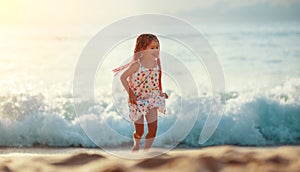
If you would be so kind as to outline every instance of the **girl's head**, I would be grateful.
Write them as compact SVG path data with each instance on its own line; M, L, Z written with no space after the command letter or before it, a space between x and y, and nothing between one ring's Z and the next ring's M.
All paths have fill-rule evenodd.
M145 54L150 52L153 56L158 56L159 54L159 41L157 37L155 35L151 34L143 34L139 35L136 41L135 50L134 48L134 53L132 61L128 63L117 68L113 69L113 73L114 72L116 76L119 72L128 67L142 56ZM147 51L147 52L144 50L148 50L151 49L155 49L155 51Z
M147 46L149 46L152 42L153 44L153 40L158 46L159 49L159 41L157 37L155 35L151 34L142 34L140 35L139 35L136 41L136 45L134 51L134 53L137 53L141 51L146 50Z

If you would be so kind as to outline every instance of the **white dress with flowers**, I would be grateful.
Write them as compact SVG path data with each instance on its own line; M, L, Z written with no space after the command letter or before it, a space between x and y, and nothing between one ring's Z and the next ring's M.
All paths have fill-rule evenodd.
M140 65L138 71L132 74L129 78L129 86L132 90L137 98L137 104L128 103L130 113L129 116L131 120L131 121L135 121L141 117L142 115L146 116L149 111L149 110L153 108L157 108L159 112L165 114L166 109L165 106L165 98L162 96L160 96L159 83L159 73L161 72L157 64L157 62L155 68L147 68L141 65L140 61L138 61L139 65Z

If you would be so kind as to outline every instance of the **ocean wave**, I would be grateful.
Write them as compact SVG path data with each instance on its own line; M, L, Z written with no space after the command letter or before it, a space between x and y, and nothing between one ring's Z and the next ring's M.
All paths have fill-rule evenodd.
M226 107L220 123L217 129L207 142L202 145L198 143L199 136L209 113L210 113L211 97L205 96L193 100L189 99L184 99L172 92L168 100L167 114L159 118L159 126L157 135L160 136L167 132L165 137L156 141L153 146L164 147L170 144L178 143L177 147L196 147L229 144L233 145L252 146L281 145L291 145L300 143L300 78L292 78L282 84L264 91L259 91L237 92L233 91L220 94L226 101ZM35 146L92 147L103 146L118 147L131 144L132 133L134 129L132 124L124 116L120 115L113 103L105 99L96 102L90 101L84 101L80 103L80 108L85 113L81 117L76 116L73 103L73 99L70 94L60 95L49 100L44 97L42 93L32 94L21 93L19 94L7 94L1 96L0 111L0 146ZM186 121L189 120L195 120L195 124L185 138L181 140L177 137L178 133L182 132L182 128L175 128L170 132L170 128L173 126L175 121ZM182 103L187 104L186 108L195 108L188 105L194 105L194 101L199 101L199 107L198 119L191 119L179 113ZM91 139L90 135L97 135L98 142L94 143ZM105 126L107 124L115 130L115 133L111 133ZM89 133L87 133L82 128L88 128Z

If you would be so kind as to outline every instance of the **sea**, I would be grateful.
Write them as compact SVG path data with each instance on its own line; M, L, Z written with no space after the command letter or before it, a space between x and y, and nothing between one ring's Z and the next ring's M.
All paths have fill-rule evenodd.
M169 97L166 101L167 108L165 115L159 113L157 137L153 146L158 147L167 147L171 145L178 148L194 148L221 145L258 146L300 145L300 22L285 22L255 23L246 23L198 24L192 25L205 37L217 56L216 62L221 64L225 83L225 91L217 93L222 99L222 111L218 115L219 119L211 136L203 143L199 143L199 137L207 121L213 110L214 99L210 72L194 52L178 40L174 40L171 36L157 34L160 41L162 55L168 53L184 67L186 72L178 73L181 65L172 67L172 59L165 59L161 56L163 65L172 70L164 71L163 80L163 88ZM75 103L73 91L74 87L74 75L83 51L96 34L106 27L101 25L71 26L0 25L0 147L83 147L87 148L108 147L113 148L130 147L132 143L133 124L128 117L127 96L119 80L119 75L114 76L111 70L131 59L134 48L136 35L131 35L126 39L113 46L110 51L106 53L98 67L94 82L94 97L90 100L83 100ZM196 91L194 95L188 95L186 90L191 90L191 84ZM186 77L191 77L194 83L184 83ZM77 115L76 106L83 113ZM186 33L186 39L194 36ZM145 123L145 134L148 127Z

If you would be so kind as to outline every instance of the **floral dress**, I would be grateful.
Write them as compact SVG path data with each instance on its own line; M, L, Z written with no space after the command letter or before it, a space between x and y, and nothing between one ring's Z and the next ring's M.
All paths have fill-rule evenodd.
M130 113L129 114L131 121L135 121L139 119L142 115L146 116L150 109L155 108L157 108L159 112L165 114L166 109L165 108L165 98L162 96L160 96L159 83L159 73L161 72L159 68L157 62L154 68L147 68L142 65L138 59L139 66L140 64L138 71L132 74L129 78L129 86L133 91L137 98L137 104L128 103Z

